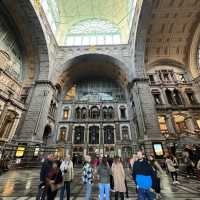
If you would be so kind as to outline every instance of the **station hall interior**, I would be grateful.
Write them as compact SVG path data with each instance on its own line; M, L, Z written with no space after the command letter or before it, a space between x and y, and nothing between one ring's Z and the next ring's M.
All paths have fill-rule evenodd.
M16 188L12 189L14 182L6 182L7 172L9 178L20 182L19 168L24 171L24 179L29 178L35 183L36 173L41 164L41 160L49 154L53 154L59 157L69 154L78 167L83 163L85 155L96 156L108 156L112 158L117 155L126 161L139 150L152 155L163 164L166 155L172 154L180 158L185 150L192 154L196 166L200 155L200 0L1 0L0 4L0 163L1 197L9 200L10 196L20 197ZM187 180L183 178L183 185L178 189L173 186L167 199L184 199L188 195L188 199L200 199L200 189L196 174L190 181L192 186L188 188ZM27 171L31 167L35 167L33 172ZM21 182L26 189L27 183ZM79 190L74 189L75 195Z

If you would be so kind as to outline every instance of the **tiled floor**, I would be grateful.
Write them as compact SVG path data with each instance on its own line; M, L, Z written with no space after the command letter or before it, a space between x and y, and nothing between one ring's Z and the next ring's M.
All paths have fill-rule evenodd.
M24 170L10 171L0 176L0 200L34 200L37 190L39 178L39 170ZM167 176L163 176L162 181L162 199L171 200L177 200L181 199L186 200L200 200L200 182L194 179L190 179L182 177L179 178L181 183L180 185L172 185L170 180ZM75 173L76 175L71 187L72 200L83 200L83 191L81 179L81 171L76 169ZM128 198L134 200L138 197L135 192L135 187L130 178L128 178L128 183L130 198ZM93 198L97 200L98 190L97 185L94 185L93 190Z

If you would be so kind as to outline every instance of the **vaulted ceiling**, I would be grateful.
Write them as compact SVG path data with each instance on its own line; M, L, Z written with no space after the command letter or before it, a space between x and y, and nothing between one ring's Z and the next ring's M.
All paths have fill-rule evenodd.
M146 66L151 65L151 64L160 60L173 60L186 66L189 64L189 55L190 47L196 28L200 21L200 0L153 0L153 6L147 33L146 45L145 60Z
M134 9L133 10L136 0L55 0L41 0L42 5L45 12L58 42L58 43L62 45L64 44L65 36L73 27L83 21L88 20L94 19L103 20L112 24L119 28L120 34L121 32L123 42L127 42L128 40Z
M71 86L72 84L73 86L73 82L80 80L86 80L89 78L105 78L112 79L119 83L121 85L127 85L128 81L128 78L126 72L122 70L122 66L118 66L117 63L114 63L115 60L108 56L97 54L88 54L80 56L79 56L72 60L66 70L62 72L62 73L57 82L62 86L66 83Z

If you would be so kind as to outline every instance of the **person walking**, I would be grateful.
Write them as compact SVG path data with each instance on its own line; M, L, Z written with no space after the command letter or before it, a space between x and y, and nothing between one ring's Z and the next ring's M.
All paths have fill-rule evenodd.
M161 189L160 183L161 181L161 177L163 173L163 171L159 163L156 161L154 156L152 155L151 154L148 158L149 162L155 173L155 188L152 188L155 190L156 194L156 199L160 199L161 197L161 193L160 195Z
M40 180L41 184L40 182L41 185L45 184L46 179L48 175L49 171L52 167L53 162L54 160L54 156L53 154L49 154L47 157L46 161L45 159L44 161L41 168L40 173Z
M110 191L113 192L114 192L114 182L112 173L110 173ZM111 168L113 163L113 158L109 156L108 156L107 160L108 160L109 167Z
M47 200L54 200L57 194L58 190L62 187L63 187L63 180L62 173L59 167L59 163L57 161L53 161L52 166L52 167L49 171L48 175L46 179L47 196Z
M191 152L189 155L189 149L186 148L183 152L182 155L183 162L185 166L187 175L185 176L189 178L190 176L191 175L195 176L194 175L194 165L195 167L194 163L191 158L190 154L192 154Z
M63 160L61 164L60 169L62 173L64 181L64 184L62 188L61 187L60 196L60 200L63 200L64 198L64 194L66 189L67 195L67 200L70 200L70 186L72 181L74 177L74 174L73 163L70 159L70 155L66 155L65 159Z
M54 155L53 154L49 154L47 157L47 159L43 158L42 161L42 166L40 172L40 185L39 183L38 191L36 195L36 200L42 200L46 198L47 192L46 194L47 190L46 185L46 180L51 169L53 164L54 159Z
M91 198L92 187L93 181L93 170L91 164L91 157L88 155L86 155L85 158L85 163L83 167L83 174L82 178L84 185L84 189L85 195L84 200L90 200Z
M97 173L99 177L99 186L100 200L103 200L104 198L104 193L105 195L106 200L110 200L110 177L109 175L111 174L111 170L106 157L103 157L101 162L97 170Z
M115 200L117 200L120 193L120 196L121 200L124 200L124 193L126 192L125 181L125 174L123 166L118 156L117 155L114 159L114 161L112 165L112 171L114 182L115 198Z
M152 188L155 188L155 179L154 172L151 166L150 165L144 158L142 151L138 151L137 153L137 157L138 159L133 165L133 178L136 184L137 189L138 193L138 200L154 200L155 198L154 189Z
M173 184L179 184L177 171L178 167L178 163L176 158L174 158L171 156L167 156L166 160L166 164L167 168L170 173L172 178Z

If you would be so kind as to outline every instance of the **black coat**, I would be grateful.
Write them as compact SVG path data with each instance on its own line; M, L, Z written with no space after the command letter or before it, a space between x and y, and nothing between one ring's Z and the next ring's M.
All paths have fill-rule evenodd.
M40 180L41 182L45 182L47 177L48 177L49 171L51 170L52 166L52 161L51 161L47 159L43 164L41 168L40 175Z

